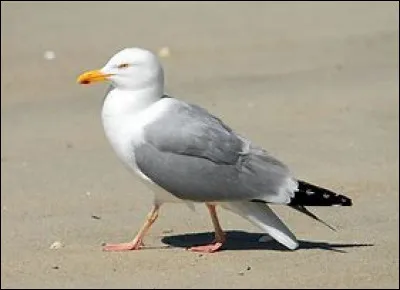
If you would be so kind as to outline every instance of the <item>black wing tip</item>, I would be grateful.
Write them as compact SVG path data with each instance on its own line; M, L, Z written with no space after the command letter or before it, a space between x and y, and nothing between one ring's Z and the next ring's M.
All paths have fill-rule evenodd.
M341 195L338 196L338 197L340 200L340 205L343 206L352 206L353 204L352 199L348 197Z
M290 205L318 206L352 206L353 204L352 199L348 197L334 192L328 189L318 186L312 184L298 179L299 184L299 188L294 197L289 204Z
M304 214L305 214L311 218L321 223L326 226L333 231L337 232L336 228L335 228L323 220L321 219L313 213L306 208L305 206L298 205L296 206L290 206L294 209Z

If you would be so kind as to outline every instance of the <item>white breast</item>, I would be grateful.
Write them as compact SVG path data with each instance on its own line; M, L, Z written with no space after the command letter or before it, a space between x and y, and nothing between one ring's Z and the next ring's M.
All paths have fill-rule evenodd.
M121 92L117 92L114 90L109 93L105 100L102 111L102 119L105 135L119 158L127 168L134 172L146 185L150 186L151 190L156 194L156 199L162 202L167 201L171 202L180 201L158 186L142 173L138 167L135 158L135 147L144 141L144 127L168 111L174 100L169 98L154 100L149 99L142 95L132 96L131 93Z
M143 135L143 130L146 125L159 117L167 110L170 103L160 99L151 98L151 95L141 93L112 90L109 93L104 102L102 112L102 120L105 133L109 141L119 158L127 165L131 168L136 170L136 165L134 153L134 148L142 142L144 142Z

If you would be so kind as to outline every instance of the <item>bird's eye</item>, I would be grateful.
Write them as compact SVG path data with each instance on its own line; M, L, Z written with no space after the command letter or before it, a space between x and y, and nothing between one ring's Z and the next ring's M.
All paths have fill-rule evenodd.
M128 63L124 63L117 66L119 67L117 68L121 69L129 67L129 64Z

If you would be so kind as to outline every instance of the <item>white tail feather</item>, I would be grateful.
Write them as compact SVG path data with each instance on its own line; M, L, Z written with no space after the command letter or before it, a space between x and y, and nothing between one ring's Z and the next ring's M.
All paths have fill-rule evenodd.
M272 210L268 205L260 203L248 202L227 202L225 203L219 203L222 207L235 213L241 216L254 224L263 230L280 243L292 250L296 249L298 247L298 243L296 238L294 235L279 218Z

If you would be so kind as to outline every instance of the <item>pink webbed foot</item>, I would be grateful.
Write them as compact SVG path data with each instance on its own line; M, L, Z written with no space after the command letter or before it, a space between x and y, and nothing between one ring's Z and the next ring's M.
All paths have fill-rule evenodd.
M105 251L123 251L138 250L145 245L141 242L129 242L129 243L111 244L106 244L103 249Z
M222 242L214 242L208 245L205 245L197 246L189 248L189 250L194 252L209 253L214 253L218 251L222 248L223 244Z

